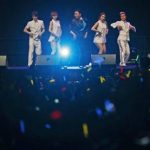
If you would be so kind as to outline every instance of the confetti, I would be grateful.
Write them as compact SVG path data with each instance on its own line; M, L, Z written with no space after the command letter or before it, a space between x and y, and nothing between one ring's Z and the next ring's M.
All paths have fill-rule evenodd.
M140 57L141 56L137 55L136 60L136 62L138 62Z
M92 69L91 65L87 70L87 72L90 72Z
M55 83L56 82L55 79L51 79L50 81L49 79L49 83Z
M109 100L105 100L104 104L105 106L105 110L108 112L114 112L115 111L115 107L113 103Z
M50 129L51 129L51 125L48 123L46 123L45 126L45 128Z
M23 120L20 120L20 132L24 134L25 132L25 125Z
M86 89L87 93L88 92L92 90L89 88Z
M145 82L144 81L143 77L141 77L140 80L141 83Z
M74 81L74 83L79 84L81 82L79 81Z
M106 83L106 81L105 77L101 76L99 78L101 83L103 84L105 81Z
M103 113L102 109L98 108L95 109L97 110L95 110L97 115L100 117L104 116L103 115Z
M56 110L54 111L50 114L50 118L54 120L58 120L62 118L62 113L60 111Z
M83 134L85 138L88 138L89 134L89 132L88 125L85 123L82 124Z
M66 76L63 76L63 80L66 81Z
M34 82L31 78L30 83L31 81L31 85L34 85Z
M81 74L81 77L84 78L84 74Z
M131 74L131 71L129 70L126 75L127 78L130 78Z

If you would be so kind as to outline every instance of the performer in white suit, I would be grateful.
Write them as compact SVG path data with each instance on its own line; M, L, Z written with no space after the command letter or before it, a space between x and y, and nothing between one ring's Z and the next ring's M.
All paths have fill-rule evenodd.
M93 26L91 30L97 33L95 33L94 41L93 41L98 48L99 50L99 54L103 54L106 53L106 36L108 33L108 31L107 22L105 21L106 17L105 13L103 12L101 13L100 14L99 19Z
M49 28L50 36L48 41L49 41L51 46L52 52L51 50L51 55L55 55L57 52L58 51L59 53L60 47L60 40L62 33L61 25L59 20L58 17L58 13L54 11L52 13L51 11L51 16L52 20L50 22Z
M33 63L33 57L34 49L35 47L35 51L36 55L41 55L42 52L41 47L41 38L42 34L46 31L45 30L44 24L42 20L38 20L38 12L34 11L32 13L32 18L33 20L28 22L25 28L24 27L24 32L28 34L29 36L29 47L28 62L28 66L30 67Z
M120 66L126 66L127 61L128 62L130 55L130 51L129 42L130 40L129 31L132 30L136 32L136 28L133 26L128 22L127 23L126 17L127 19L126 14L125 12L120 12L120 15L121 21L117 21L117 22L111 24L112 27L114 28L118 28L119 31L118 42L119 47L120 51Z

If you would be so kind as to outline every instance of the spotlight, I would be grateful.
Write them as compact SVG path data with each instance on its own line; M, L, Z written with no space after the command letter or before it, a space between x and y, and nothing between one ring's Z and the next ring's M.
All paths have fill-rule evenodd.
M68 47L62 47L60 50L60 55L63 57L68 57L70 54L70 48Z

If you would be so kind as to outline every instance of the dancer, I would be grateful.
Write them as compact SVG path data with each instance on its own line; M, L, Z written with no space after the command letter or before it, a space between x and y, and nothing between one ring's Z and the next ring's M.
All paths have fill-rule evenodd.
M125 12L120 12L120 17L121 21L117 21L117 22L111 24L112 27L114 28L118 28L119 31L118 42L120 53L120 66L126 66L127 63L129 59L130 55L130 51L129 42L130 40L129 31L132 30L135 32L136 32L136 28L133 26L128 22L127 21L127 17Z
M32 64L33 66L33 58L34 48L35 50L36 55L41 55L42 51L41 46L41 38L43 34L45 31L44 23L43 21L38 19L38 13L37 11L33 11L32 14L32 18L33 20L28 22L25 28L24 27L24 32L28 34L29 36L29 47L28 62L28 64L29 68Z
M51 46L52 52L51 50L51 55L55 55L57 52L58 51L59 53L60 47L60 40L62 33L61 25L59 20L58 17L58 13L56 11L52 11L54 12L51 12L51 19L49 27L50 36L48 41L49 41Z
M86 42L88 35L87 21L83 18L80 10L76 10L75 12L74 10L74 18L73 18L71 23L70 26L70 33L72 38L73 50L73 54L76 58L76 55L78 60L79 60L79 64L83 64L84 62L84 56L87 49L86 44L87 46L87 42Z
M106 19L106 16L104 12L101 12L99 18L99 20L95 23L91 29L92 31L96 32L95 34L94 41L93 41L98 48L99 49L99 53L97 54L102 54L106 53L106 35L108 34L108 30L107 23L105 19Z

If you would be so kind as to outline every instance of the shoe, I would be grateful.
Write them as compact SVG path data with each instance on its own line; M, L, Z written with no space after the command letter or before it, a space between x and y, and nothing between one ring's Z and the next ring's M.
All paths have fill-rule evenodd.
M124 63L120 63L120 66L125 67L127 65Z
M34 69L35 66L33 64L29 66L28 65L29 69L32 69L30 70Z

